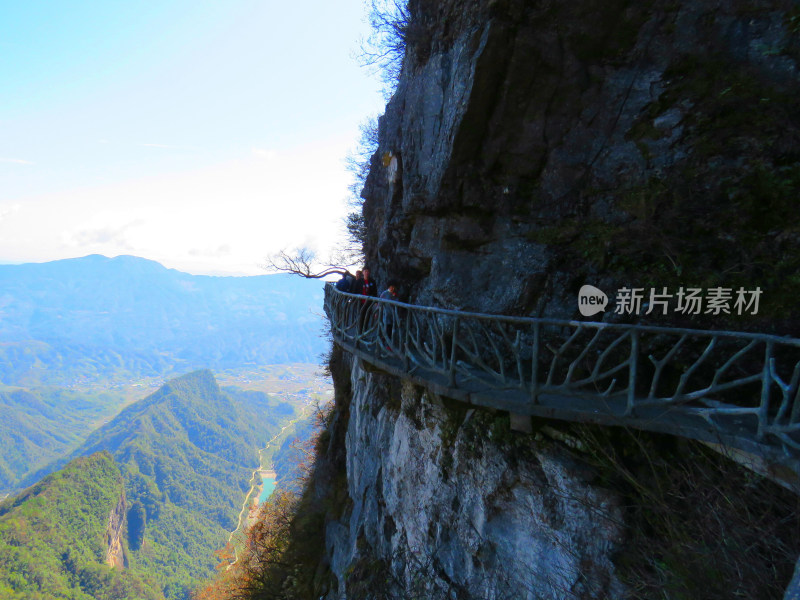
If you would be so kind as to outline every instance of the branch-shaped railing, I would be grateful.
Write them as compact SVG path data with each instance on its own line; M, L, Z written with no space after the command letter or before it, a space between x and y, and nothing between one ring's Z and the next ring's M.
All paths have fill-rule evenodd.
M720 441L750 452L759 451L770 459L793 463L800 458L800 340L772 335L490 315L419 306L343 293L327 284L324 304L336 342L381 367L402 373L454 395L523 414L575 415L578 420L592 420L591 415L617 418L618 422L709 441Z

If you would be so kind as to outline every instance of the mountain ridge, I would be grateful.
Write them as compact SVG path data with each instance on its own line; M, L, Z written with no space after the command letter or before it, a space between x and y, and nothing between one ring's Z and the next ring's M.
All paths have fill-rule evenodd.
M97 429L70 455L51 464L31 478L32 485L1 505L7 513L16 506L24 506L52 481L63 481L64 473L87 461L102 459L111 464L121 482L103 505L105 524L115 522L117 526L110 534L103 530L107 544L103 551L119 564L128 564L133 572L145 577L171 600L188 600L191 592L201 579L211 575L217 562L214 553L225 545L229 531L235 528L237 515L253 469L258 465L258 449L296 414L293 407L262 392L251 392L232 395L221 390L212 372L204 368L170 380L155 392L123 409L118 415ZM120 494L125 497L124 517L114 517L113 509L119 511ZM90 568L108 574L101 566L106 559L102 557ZM62 541L65 549L54 553L56 557L65 552L69 540ZM0 562L0 591L5 576ZM92 479L87 475L86 486L92 486ZM75 595L75 599L88 600L86 596ZM64 494L83 494L67 490ZM0 507L0 524L4 512Z
M123 380L139 376L171 375L199 368L224 369L248 365L315 362L325 347L320 335L323 320L318 311L322 296L322 285L317 281L303 280L284 274L239 277L192 275L169 269L153 261L130 256L110 258L92 254L86 257L49 262L0 266L0 381L8 385L30 386L45 383L65 383L102 377Z

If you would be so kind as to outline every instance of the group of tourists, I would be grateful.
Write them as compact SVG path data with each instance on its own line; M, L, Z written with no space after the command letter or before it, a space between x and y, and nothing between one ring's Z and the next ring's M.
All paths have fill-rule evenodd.
M337 290L353 294L357 294L389 300L398 301L397 284L395 280L389 280L386 289L379 294L377 283L371 276L369 268L365 267L361 270L357 270L354 277L348 272L344 273L341 278L335 285ZM391 338L394 321L393 310L382 310L382 321L387 338ZM359 329L363 329L366 316L366 311L362 310L359 320ZM366 298L362 303L366 306Z
M398 300L397 289L397 284L394 280L389 280L386 290L378 294L377 290L378 288L377 283L370 275L370 269L366 267L362 270L357 270L354 277L348 272L343 273L341 278L335 285L337 290L354 294L358 294L392 300Z

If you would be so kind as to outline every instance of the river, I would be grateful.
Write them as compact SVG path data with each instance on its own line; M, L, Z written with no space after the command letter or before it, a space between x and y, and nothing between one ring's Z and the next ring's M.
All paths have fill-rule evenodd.
M307 416L310 408L304 406L299 416L286 425L267 443L265 447L259 450L259 466L253 471L250 490L245 497L238 519L236 529L231 532L228 538L228 544L231 544L235 534L245 529L247 525L247 517L250 513L251 499L257 487L262 487L258 499L258 504L264 502L274 490L275 486L276 475L271 466L271 458L269 467L264 466L264 453L281 437L285 430ZM227 569L231 568L238 560L238 550L234 543L234 557Z
M258 503L259 505L265 502L269 497L275 488L276 484L276 473L271 470L262 470L260 474L262 479L262 488L258 498Z

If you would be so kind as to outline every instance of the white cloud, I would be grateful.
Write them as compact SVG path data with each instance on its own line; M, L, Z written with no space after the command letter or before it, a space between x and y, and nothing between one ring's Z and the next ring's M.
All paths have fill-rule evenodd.
M58 257L99 253L108 255L133 254L160 261L167 266L198 273L233 273L262 274L261 265L266 257L281 249L307 245L317 247L323 255L340 240L349 174L341 167L341 158L350 140L337 140L270 153L269 161L250 152L245 159L233 160L198 170L170 173L95 187L78 188L45 195L25 197L14 223L0 221L0 256L11 261L51 260Z
M19 212L20 208L20 204L16 203L18 204L8 205L9 206L0 205L0 223L8 216L15 213Z
M77 248L84 248L88 251L94 251L98 250L105 251L135 251L135 246L128 240L130 231L145 224L143 219L132 220L119 225L105 222L118 220L113 216L106 215L98 216L95 223L78 229L62 231L61 240L67 246Z
M254 148L250 149L254 157L270 160L277 158L277 152L274 150L269 150L261 148Z
M228 244L223 244L215 248L210 248L200 249L194 248L189 250L188 254L193 257L210 258L223 258L231 255L232 251L232 247Z
M23 165L31 165L36 164L31 161L26 160L22 159L10 158L0 158L0 163L14 164Z

